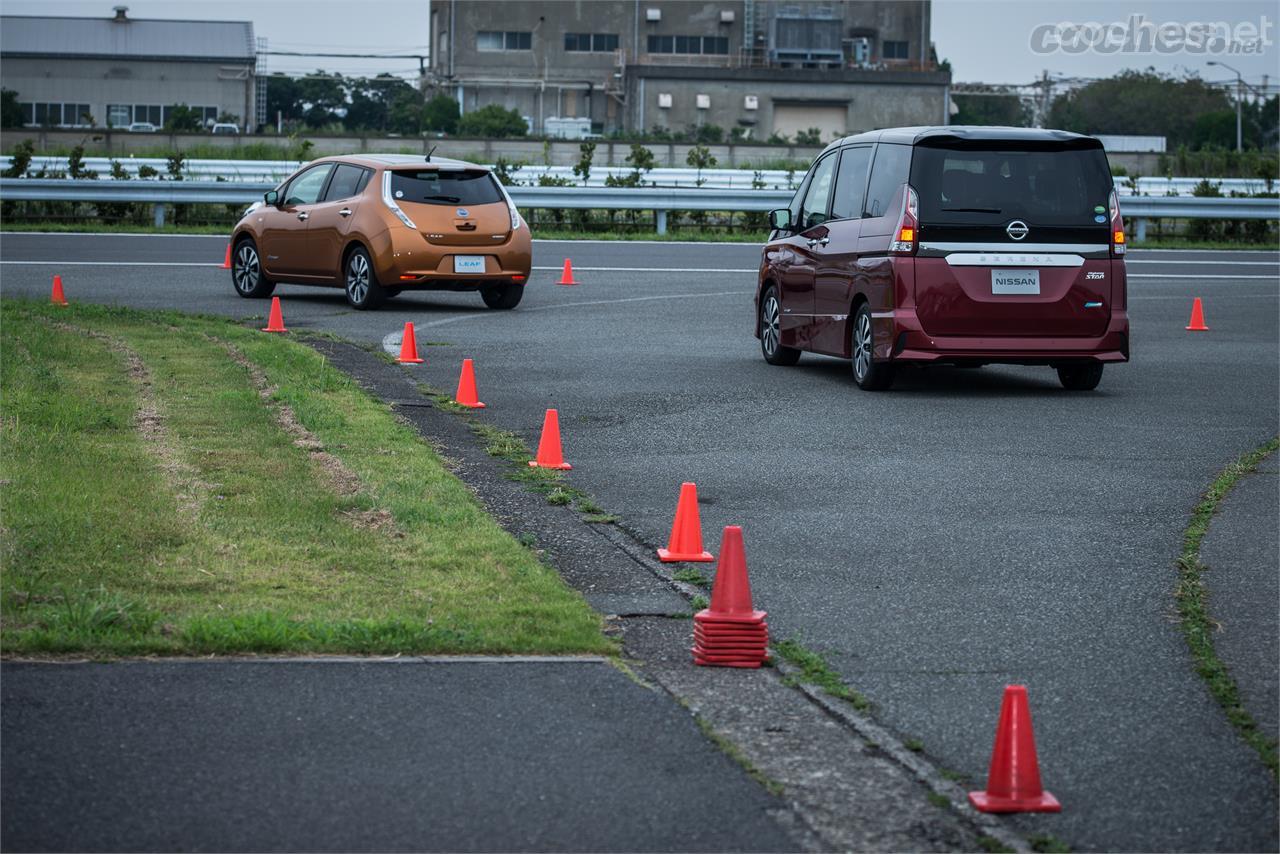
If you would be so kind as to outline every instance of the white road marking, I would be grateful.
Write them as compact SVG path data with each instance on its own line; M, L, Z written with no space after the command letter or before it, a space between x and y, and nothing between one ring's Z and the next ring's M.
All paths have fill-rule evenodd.
M1234 260L1230 261L1202 260L1179 260L1139 259L1127 258L1125 264L1145 264L1176 265L1180 266L1187 265L1242 266L1259 266L1280 265L1280 259L1247 261Z

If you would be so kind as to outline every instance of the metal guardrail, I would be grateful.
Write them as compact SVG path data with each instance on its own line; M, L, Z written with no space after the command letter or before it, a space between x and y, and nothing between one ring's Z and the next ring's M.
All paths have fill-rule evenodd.
M659 233L665 233L667 213L672 210L725 211L765 211L787 206L794 194L788 190L654 188L533 187L513 186L506 188L516 203L525 208L632 210L655 210ZM127 180L0 179L0 200L140 203L153 205L156 225L163 225L165 205L189 203L246 204L257 200L276 185L269 182L226 182ZM1129 196L1120 198L1121 212L1127 219L1135 221L1139 239L1145 236L1145 220L1159 218L1280 219L1280 198L1253 198L1162 196Z

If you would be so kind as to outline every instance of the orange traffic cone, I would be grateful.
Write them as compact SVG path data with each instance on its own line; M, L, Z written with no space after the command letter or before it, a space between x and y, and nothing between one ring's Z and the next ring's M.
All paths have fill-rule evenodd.
M1201 298L1195 297L1193 303L1189 326L1185 327L1187 331L1209 331L1204 319Z
M560 285L575 285L579 284L574 280L570 258L565 258L561 280L557 283Z
M1021 685L1008 685L1005 689L990 766L986 791L968 793L972 805L981 812L1003 813L1022 812L1061 812L1061 806L1055 797L1042 788L1026 688Z
M558 420L558 413L556 409L548 409L545 414L543 427L536 459L528 462L529 466L549 469L568 470L572 468L570 464L564 462L563 458Z
M402 344L399 356L397 360L400 363L422 363L424 360L418 356L416 345L416 339L414 326L412 322L405 322L402 338Z
M695 665L758 668L768 659L768 630L765 613L753 609L745 559L742 531L740 526L725 526L723 533L718 564L709 607L694 615L694 646L691 650Z
M473 363L472 359L466 357L463 361L458 385L455 395L454 402L464 407L476 409L484 408L485 404L478 400Z
M52 281L51 304L65 307L69 304L64 295L61 277L60 275L54 275Z
M262 330L266 332L281 333L288 332L284 326L282 316L281 306L279 297L273 297L269 318L268 326Z
M682 484L668 547L656 551L661 562L709 562L715 559L712 554L704 550L701 531L696 485L690 481Z
M231 269L231 256L232 248L230 243L228 243L226 249L224 260L221 266L221 269Z

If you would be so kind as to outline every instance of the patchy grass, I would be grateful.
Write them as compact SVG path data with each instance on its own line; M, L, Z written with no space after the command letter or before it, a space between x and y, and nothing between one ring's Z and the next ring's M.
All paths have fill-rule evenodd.
M0 493L5 510L0 573L0 644L6 654L83 653L98 655L243 653L530 653L611 652L597 615L548 567L489 518L470 491L446 470L429 445L310 348L217 319L80 305L59 310L42 303L0 301L0 386L4 399Z
M936 807L942 809L950 809L951 803L949 799L945 796L934 792L928 792L926 797L931 804Z
M795 681L820 687L829 694L849 702L860 712L870 712L871 704L868 699L842 681L836 671L818 654L806 648L796 640L783 640L771 646L785 659L800 669L800 673L794 678Z
M676 580L706 589L710 588L710 583L700 571L691 567L683 567L673 572L672 577Z
M1130 243L1129 248L1134 250L1151 249L1210 250L1259 250L1276 251L1275 243L1262 242L1234 241L1211 241L1176 238L1164 238Z
M746 756L736 744L724 736L715 731L711 724L700 715L695 714L694 718L703 735L743 768L747 774L762 786L771 794L780 798L784 793L784 788L781 783L769 777L757 768Z
M924 750L924 743L918 738L911 737L904 739L903 744L910 751L917 753L922 753Z
M1262 731L1241 702L1238 688L1224 662L1217 656L1214 645L1214 633L1219 627L1208 613L1207 596L1203 576L1207 568L1200 559L1200 550L1212 520L1225 496L1242 477L1255 470L1260 463L1280 446L1280 436L1230 463L1211 484L1194 510L1184 534L1182 553L1178 560L1179 573L1174 592L1185 638L1191 651L1197 671L1205 681L1211 693L1224 710L1229 721L1245 741L1256 750L1275 778L1278 774L1277 742Z
M993 854L1012 854L1013 849L1007 847L999 840L994 837L987 835L978 836L977 842L982 849Z
M1049 854L1069 854L1071 850L1070 846L1051 834L1039 834L1030 836L1027 840L1033 851Z

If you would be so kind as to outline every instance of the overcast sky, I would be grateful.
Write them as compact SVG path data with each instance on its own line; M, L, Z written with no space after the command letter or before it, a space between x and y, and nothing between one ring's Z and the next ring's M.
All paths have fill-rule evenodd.
M1028 83L1046 70L1068 76L1107 77L1122 69L1155 66L1158 70L1176 73L1191 70L1210 80L1234 80L1233 73L1204 64L1210 57L1182 52L1102 55L1091 52L1071 56L1060 51L1040 56L1031 50L1032 33L1043 24L1123 22L1138 14L1155 24L1222 21L1232 26L1251 22L1255 29L1268 24L1271 43L1259 56L1220 56L1256 84L1268 73L1273 85L1280 74L1276 57L1280 57L1277 4L1272 0L1173 0L1122 3L1114 0L934 0L933 38L940 58L950 58L956 81ZM275 50L425 54L429 43L427 0L104 0L2 0L5 14L37 14L109 17L116 2L130 6L130 17L250 20ZM267 70L302 73L320 68L351 74L394 73L413 76L418 63L411 59L339 59L270 56Z

